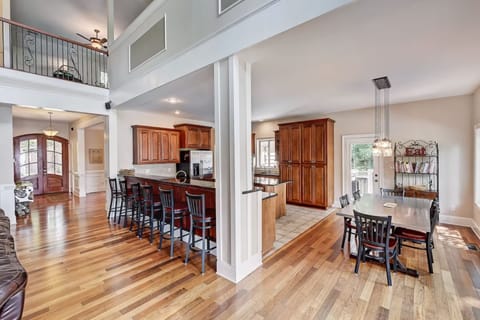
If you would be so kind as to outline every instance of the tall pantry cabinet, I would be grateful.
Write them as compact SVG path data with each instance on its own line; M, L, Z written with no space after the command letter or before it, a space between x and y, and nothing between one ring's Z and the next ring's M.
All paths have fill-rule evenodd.
M334 121L328 118L301 122L279 124L280 148L280 176L282 180L289 180L292 182L287 185L287 202L294 204L298 204L326 208L332 205L333 201L334 184L333 159L333 145Z

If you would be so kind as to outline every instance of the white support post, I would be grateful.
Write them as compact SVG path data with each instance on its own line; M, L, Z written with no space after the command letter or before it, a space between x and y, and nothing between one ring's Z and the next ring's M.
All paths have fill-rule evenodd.
M0 139L0 168L2 168L2 173L0 176L0 207L10 219L10 224L16 224L14 188L15 188L14 179L14 158L12 142L13 140L13 126L12 109L11 105L0 104L0 135L3 139Z
M216 150L215 154L217 230L217 273L222 276L234 282L238 282L261 265L262 261L262 243L261 224L262 206L261 192L252 192L251 125L250 65L239 60L238 56L232 56L227 59L215 63L214 70Z
M114 41L114 21L115 23L114 14L114 0L107 0L107 33L108 45L111 46Z
M105 207L108 211L108 207L110 200L110 190L108 178L112 177L116 177L118 173L118 138L117 111L112 109L109 113L109 115L105 124L105 146L107 146L105 153L105 159L108 159L105 163L105 171L106 199Z

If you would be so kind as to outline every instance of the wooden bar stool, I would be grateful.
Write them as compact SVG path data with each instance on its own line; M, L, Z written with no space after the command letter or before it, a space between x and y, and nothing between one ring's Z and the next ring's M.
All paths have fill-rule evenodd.
M153 197L153 188L151 185L141 186L142 194L142 204L143 204L141 213L142 217L141 229L140 230L139 237L142 238L143 236L144 229L146 225L146 217L148 220L148 226L150 233L149 240L151 245L153 242L153 235L155 227L154 224L156 219L157 223L157 229L159 229L159 225L161 220L162 220L161 215L161 211L162 205L158 202L154 202Z
M118 201L122 196L120 191L118 187L117 180L116 178L109 178L110 194L110 202L108 214L108 219L110 219L113 210L114 215L113 217L114 223L116 220L116 218L118 206Z
M173 189L166 190L159 187L160 199L162 206L162 222L160 225L160 240L159 244L158 249L162 248L163 239L170 240L170 257L173 257L173 253L174 243L175 239L179 240L183 240L183 229L184 219L187 214L186 207L181 205L176 207L174 200L174 193ZM175 230L179 230L180 237L175 237ZM165 231L165 227L168 223L169 227L169 231ZM175 225L175 221L179 221L179 225L177 228Z
M190 250L201 251L202 263L201 273L205 273L205 255L217 247L210 248L210 231L215 225L216 220L215 213L215 209L205 209L205 195L203 194L196 195L186 192L187 203L190 216L190 226L189 239L186 252L185 264L188 264ZM201 230L201 238L195 241L195 230ZM200 241L203 243L201 248L196 247L195 244ZM207 242L207 247L205 247L205 242Z
M127 227L127 222L128 214L130 213L131 218L133 219L133 214L134 206L133 196L130 189L129 191L127 188L127 184L126 180L120 180L119 182L121 197L121 201L118 219L118 223L120 224L122 216L124 216L124 222L123 227Z

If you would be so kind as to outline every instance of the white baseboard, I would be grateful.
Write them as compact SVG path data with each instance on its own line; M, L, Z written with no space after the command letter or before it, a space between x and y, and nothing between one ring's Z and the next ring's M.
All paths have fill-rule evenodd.
M479 226L474 219L470 218L452 216L448 215L440 215L439 219L441 224L442 223L467 227L471 228L474 233L477 237L479 240L480 238L480 228Z

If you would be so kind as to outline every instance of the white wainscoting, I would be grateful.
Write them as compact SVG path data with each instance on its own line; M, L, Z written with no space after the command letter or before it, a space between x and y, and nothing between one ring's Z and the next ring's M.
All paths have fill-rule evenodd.
M86 193L102 192L106 190L105 185L105 174L103 170L88 170L85 175L86 179Z

